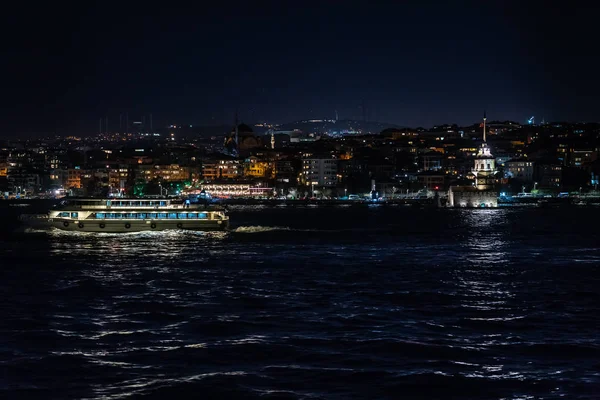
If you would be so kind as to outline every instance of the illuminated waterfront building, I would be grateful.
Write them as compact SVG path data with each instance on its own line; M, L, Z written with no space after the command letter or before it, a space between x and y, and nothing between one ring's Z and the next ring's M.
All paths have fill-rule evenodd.
M320 156L310 153L304 153L302 159L302 177L305 184L319 186L335 186L337 183L337 173L338 167L336 158L332 156Z
M221 179L225 179L229 180L242 177L243 167L239 160L235 159L228 159L224 158L210 162L205 162L202 166L202 175L205 180L212 181Z
M534 181L534 162L526 159L522 160L510 160L505 163L505 175L511 178L516 179L524 183L530 183Z

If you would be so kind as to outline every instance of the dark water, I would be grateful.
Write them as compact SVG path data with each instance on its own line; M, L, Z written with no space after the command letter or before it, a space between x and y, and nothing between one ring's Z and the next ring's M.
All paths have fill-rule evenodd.
M2 231L0 255L0 398L93 398L320 399L600 399L600 256L599 209L420 210L409 208L329 208L267 209L235 208L231 213L233 233L158 232L131 234L80 234L55 231Z

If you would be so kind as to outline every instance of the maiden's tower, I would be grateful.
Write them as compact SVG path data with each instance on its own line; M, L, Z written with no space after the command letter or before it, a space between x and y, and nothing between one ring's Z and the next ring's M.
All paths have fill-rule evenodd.
M472 186L451 186L448 195L448 206L453 207L497 207L498 193L495 187L496 173L497 173L494 156L492 154L486 139L486 116L484 112L483 123L483 141L479 147L475 157L474 166L471 172L476 180Z

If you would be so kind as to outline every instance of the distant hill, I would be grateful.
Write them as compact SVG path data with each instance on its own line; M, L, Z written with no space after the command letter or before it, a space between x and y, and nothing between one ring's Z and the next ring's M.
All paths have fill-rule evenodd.
M305 120L282 124L277 129L286 131L291 130L298 129L306 133L314 133L334 135L353 134L378 134L383 130L389 128L396 128L400 129L404 127L395 124L372 121L340 120Z
M394 124L371 121L339 120L304 120L281 124L274 129L280 131L292 131L297 129L305 133L309 133L328 134L333 136L347 134L378 134L383 130L389 128L403 128L402 126ZM176 128L165 128L157 129L157 131L166 134L173 132L178 136L188 137L193 136L209 137L214 136L223 136L227 133L230 133L234 126L222 125L220 126L184 126ZM252 129L255 134L260 135L267 133L270 129L261 124L247 123Z
M222 137L234 127L228 126L223 125L221 126L183 126L175 128L163 128L155 129L155 131L164 135L167 135L171 133L175 133L179 137L199 137L209 138L213 136L217 136Z

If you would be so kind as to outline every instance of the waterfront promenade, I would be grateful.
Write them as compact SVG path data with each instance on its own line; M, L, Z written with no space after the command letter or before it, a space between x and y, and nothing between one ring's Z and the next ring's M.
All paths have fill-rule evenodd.
M446 197L440 197L438 202L437 197L404 198L369 200L323 199L314 198L310 199L249 198L212 199L210 204L233 205L256 205L277 207L282 206L370 206L374 205L387 206L411 206L446 207ZM600 196L562 197L502 197L498 198L498 207L515 206L569 206L600 205ZM22 209L25 213L28 208L37 209L46 207L50 208L55 204L69 198L48 199L22 198L20 199L0 200L0 207L8 207Z

